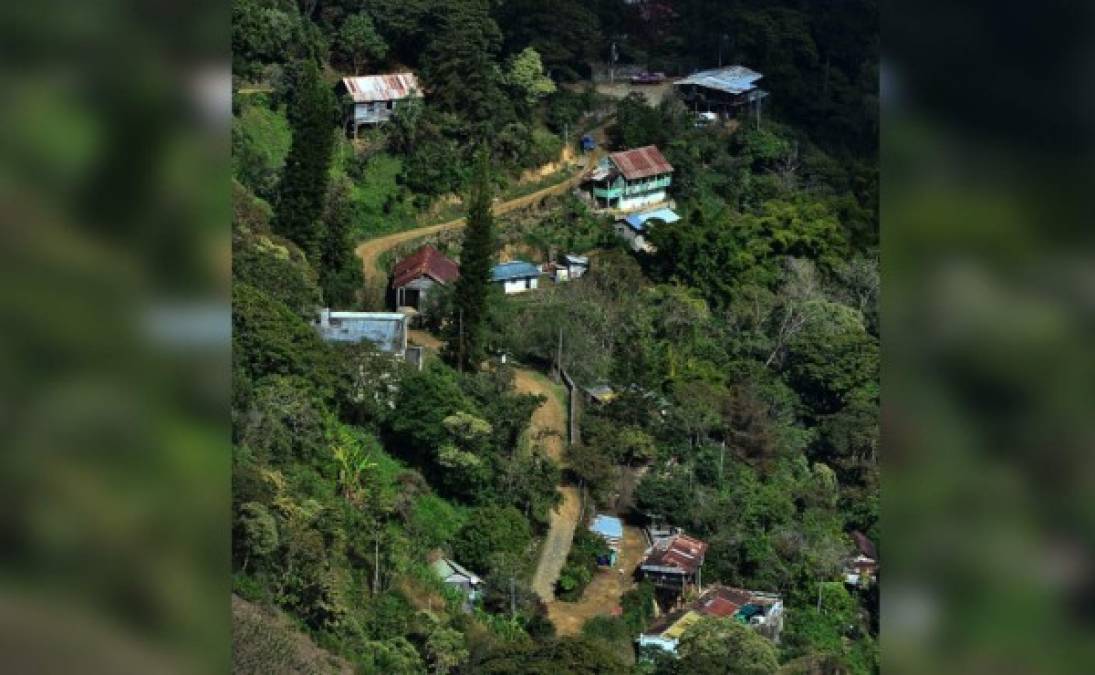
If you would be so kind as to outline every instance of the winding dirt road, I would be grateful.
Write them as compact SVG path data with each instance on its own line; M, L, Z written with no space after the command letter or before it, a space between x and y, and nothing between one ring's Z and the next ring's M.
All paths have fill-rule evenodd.
M462 217L448 222L408 230L365 241L359 244L355 250L356 255L361 259L364 280L367 291L366 301L373 301L377 297L383 297L383 293L377 295L376 291L384 288L387 282L387 273L379 266L379 258L385 252L401 244L421 238L464 227L466 219ZM599 148L584 156L584 161L575 175L559 183L507 201L494 203L493 211L494 215L502 215L534 204L548 197L564 194L580 183L584 175L599 159L602 153ZM603 142L603 126L592 132L599 137L599 144Z

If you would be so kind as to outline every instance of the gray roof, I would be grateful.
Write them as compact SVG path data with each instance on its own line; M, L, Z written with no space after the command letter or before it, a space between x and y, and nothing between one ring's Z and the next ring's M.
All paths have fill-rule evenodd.
M695 73L674 83L678 86L683 85L695 85L717 90L732 94L740 94L755 89L755 82L761 79L763 75L741 65L736 65L723 68L706 70Z
M432 566L436 573L443 579L456 575L464 577L468 579L474 584L480 583L480 578L476 575L454 561L446 558L441 558L434 562Z
M379 350L386 352L401 352L403 347L403 338L406 328L406 316L400 313L380 312L347 312L331 311L329 315L329 322L325 322L321 319L317 327L323 340L338 342L359 342L366 340L374 343Z

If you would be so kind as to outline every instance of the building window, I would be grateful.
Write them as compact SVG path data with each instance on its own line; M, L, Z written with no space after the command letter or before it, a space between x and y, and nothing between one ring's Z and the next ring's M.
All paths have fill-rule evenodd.
M525 279L525 289L531 289L531 285L532 281L531 279Z
M392 110L394 105L394 101L390 100L388 100L386 104L386 106L388 110Z

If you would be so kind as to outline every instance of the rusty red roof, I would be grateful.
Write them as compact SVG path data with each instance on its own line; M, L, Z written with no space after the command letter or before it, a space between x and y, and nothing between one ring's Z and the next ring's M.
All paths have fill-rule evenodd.
M707 547L707 543L683 534L678 534L663 543L657 544L642 563L643 566L651 566L677 568L688 574L694 573L702 564Z
M398 262L393 269L393 288L399 288L422 276L429 276L439 283L444 284L451 283L459 277L460 271L458 265L431 245L427 245L421 247L409 256Z
M609 157L612 162L628 180L635 180L655 175L673 172L673 168L654 145L650 145L639 148L620 152L612 153Z
M877 560L877 551L875 546L866 535L859 531L852 531L851 536L859 552L865 556Z
M406 72L381 75L345 77L341 81L354 101L359 102L382 101L403 99L413 95L421 96L421 88L414 73Z

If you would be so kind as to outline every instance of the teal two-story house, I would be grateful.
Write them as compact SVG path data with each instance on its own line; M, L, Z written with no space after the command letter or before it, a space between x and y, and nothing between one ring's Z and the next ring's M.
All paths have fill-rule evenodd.
M589 178L590 193L596 207L623 211L630 211L665 202L668 198L667 189L670 185L674 169L654 145L613 153L602 159Z

